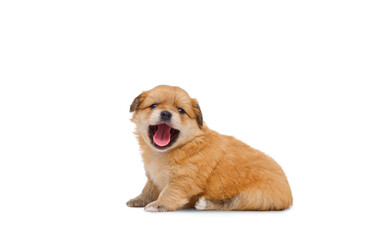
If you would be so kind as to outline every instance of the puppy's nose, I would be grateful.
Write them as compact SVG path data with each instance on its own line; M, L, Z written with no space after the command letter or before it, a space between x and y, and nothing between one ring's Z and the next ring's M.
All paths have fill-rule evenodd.
M171 119L172 115L169 111L162 111L160 114L160 116L163 121L167 121Z

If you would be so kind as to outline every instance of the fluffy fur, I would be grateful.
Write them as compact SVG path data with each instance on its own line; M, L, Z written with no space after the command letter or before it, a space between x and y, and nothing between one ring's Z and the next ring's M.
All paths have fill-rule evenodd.
M162 85L141 94L131 103L130 111L134 113L131 120L136 124L136 133L141 149L145 169L148 180L141 194L137 197L127 202L129 207L145 207L145 211L172 211L181 208L194 207L198 210L282 210L291 206L293 201L291 191L286 177L282 169L272 158L261 152L230 136L222 135L208 128L203 121L202 113L197 101L192 99L182 88ZM149 135L149 126L160 124L160 112L168 110L173 115L167 125L180 131L177 140L170 146L165 149L156 148ZM182 108L185 113L179 112L178 108ZM157 104L155 108L150 108L152 104Z

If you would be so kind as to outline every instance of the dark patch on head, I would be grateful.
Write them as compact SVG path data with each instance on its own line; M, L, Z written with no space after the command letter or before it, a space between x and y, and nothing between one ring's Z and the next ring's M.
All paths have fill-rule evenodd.
M130 112L135 112L133 111L137 110L141 103L142 94L139 95L135 98L130 106Z
M191 100L193 101L193 109L196 116L196 119L199 126L203 126L203 116L199 105L197 100L195 99Z

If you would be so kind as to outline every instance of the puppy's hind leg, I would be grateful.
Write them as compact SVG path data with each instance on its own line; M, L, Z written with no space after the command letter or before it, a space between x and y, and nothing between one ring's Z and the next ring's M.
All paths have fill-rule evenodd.
M237 201L237 197L235 196L231 197L233 198L229 198L221 200L213 200L207 199L203 197L199 198L195 204L195 209L200 210L222 210L224 211L229 210L233 210L233 209L236 205Z
M281 187L278 189L271 189L265 190L267 189L250 189L237 195L237 201L235 205L231 210L239 210L244 211L242 210L257 211L277 211L286 209L291 206L293 201L291 193L289 189L282 191Z
M233 197L221 200L214 200L208 199L203 197L199 198L195 204L195 208L198 210L218 210L249 211L262 211L283 210L288 208L292 204L293 200L290 191L282 192L275 191L271 193L258 190L248 190L250 191L243 192L234 196Z

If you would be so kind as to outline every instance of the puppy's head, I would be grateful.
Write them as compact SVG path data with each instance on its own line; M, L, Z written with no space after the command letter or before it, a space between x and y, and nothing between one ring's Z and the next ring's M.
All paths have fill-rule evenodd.
M202 114L199 106L197 100L190 98L187 92L180 88L172 86L160 85L148 91L146 91L136 97L130 107L130 112L134 112L133 116L131 120L136 124L137 130L137 134L153 149L160 152L168 151L190 141L196 137L202 134L201 128L203 124Z

